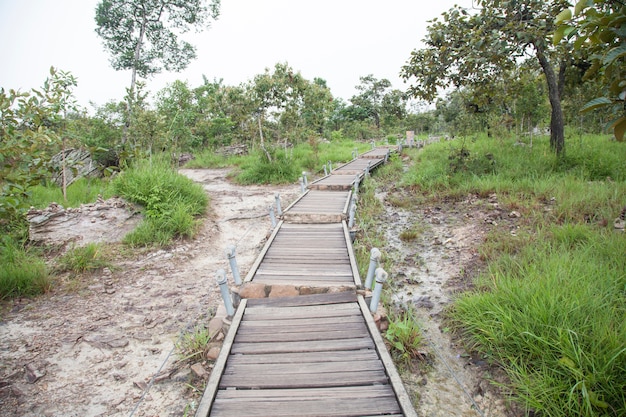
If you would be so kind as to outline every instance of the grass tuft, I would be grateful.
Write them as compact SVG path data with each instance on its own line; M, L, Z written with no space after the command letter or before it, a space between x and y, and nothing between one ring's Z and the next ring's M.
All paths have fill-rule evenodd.
M0 241L0 299L37 295L48 291L51 285L48 269L42 259L28 251L9 237L3 237Z

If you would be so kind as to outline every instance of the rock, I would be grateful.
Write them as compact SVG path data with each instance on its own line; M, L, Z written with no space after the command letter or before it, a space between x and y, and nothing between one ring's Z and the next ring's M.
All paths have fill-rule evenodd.
M206 359L211 361L215 361L218 357L220 353L221 349L220 347L216 346L214 346L209 349L206 355Z
M511 211L508 216L511 218L520 218L521 216L521 214L519 212L515 211Z
M194 375L202 379L205 379L209 374L206 370L201 363L196 363L191 366L191 370Z
M413 304L414 302L415 306L419 308L432 309L434 308L434 303L430 300L430 296L418 296L413 299Z
M24 366L25 372L25 376L28 383L33 384L46 375L45 369L41 369L43 366L40 364L35 364L31 363Z
M50 162L54 172L52 180L59 186L62 186L63 180L63 175L62 168L65 163L65 184L69 185L81 177L97 177L101 176L100 165L92 160L90 152L86 150L74 149L67 149L52 157Z
M285 297L298 296L300 291L294 286L290 285L272 285L269 295L269 298L281 297Z
M215 337L218 333L222 332L222 324L223 326L222 318L218 317L214 317L214 318L210 320L208 327L209 334L211 338L215 338Z
M247 282L242 285L239 290L239 295L243 298L267 298L267 290L265 284L251 282Z

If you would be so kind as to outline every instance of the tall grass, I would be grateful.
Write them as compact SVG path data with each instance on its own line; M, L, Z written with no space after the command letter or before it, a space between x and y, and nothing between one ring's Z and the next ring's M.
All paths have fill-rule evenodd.
M476 291L461 296L450 311L450 316L469 345L501 365L508 375L517 399L538 416L626 416L626 240L623 233L613 230L612 223L626 203L626 146L599 136L588 136L568 146L566 157L558 158L550 152L546 137L535 140L534 147L520 146L510 141L481 138L463 143L446 142L430 145L417 155L416 165L403 177L402 183L429 196L431 200L462 197L471 194L486 197L495 193L502 209L522 212L521 227L516 236L494 229L481 247L481 255L488 264L487 271L478 278Z
M39 294L47 291L51 285L48 268L41 258L24 249L23 246L7 236L0 238L0 299L24 296L30 296Z
M113 188L115 192L128 200L143 206L146 218L136 229L125 237L124 242L132 246L168 245L174 239L180 237L191 237L195 234L198 224L195 217L205 213L208 205L208 198L201 185L193 183L190 179L179 174L164 160L153 159L139 162L137 165L127 170L116 178L113 183Z
M455 304L452 315L475 349L489 355L504 366L518 395L527 407L548 416L576 416L626 415L626 240L624 236L611 232L595 233L590 226L551 226L540 233L534 244L525 246L512 262L508 256L491 264L488 273L480 277L481 290L461 297Z

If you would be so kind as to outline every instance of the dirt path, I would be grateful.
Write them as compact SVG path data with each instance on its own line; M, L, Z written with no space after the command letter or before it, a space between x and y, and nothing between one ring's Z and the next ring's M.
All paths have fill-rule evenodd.
M520 415L516 409L505 401L501 391L488 382L501 376L498 369L490 366L480 358L470 356L452 337L442 314L457 293L468 290L471 286L471 279L481 265L477 248L491 228L499 226L516 230L515 219L499 208L495 194L485 201L471 196L463 201L405 208L394 207L388 201L408 198L400 189L381 190L378 197L385 205L385 238L387 245L382 250L384 256L389 256L394 267L391 278L396 288L393 303L402 307L413 306L424 338L423 347L428 356L426 362L418 365L420 370L411 374L404 373L403 378L410 394L416 398L418 415L432 417L497 417ZM400 234L407 230L416 230L416 238L412 240L400 240Z
M226 170L182 170L184 174L203 185L211 198L211 211L197 239L168 249L142 253L117 263L113 270L82 278L80 282L69 283L36 300L17 300L0 322L0 413L4 416L129 416L139 402L146 384L164 363L164 370L176 359L170 353L181 331L198 323L220 302L215 282L215 270L228 267L224 251L229 244L237 244L237 259L243 275L258 255L270 226L266 208L274 201L274 193L280 192L284 206L295 198L300 188L294 185L281 187L263 186L244 187L231 185L226 179ZM182 369L170 377L154 385L135 411L135 416L180 416L193 396L186 383L190 380L190 369Z

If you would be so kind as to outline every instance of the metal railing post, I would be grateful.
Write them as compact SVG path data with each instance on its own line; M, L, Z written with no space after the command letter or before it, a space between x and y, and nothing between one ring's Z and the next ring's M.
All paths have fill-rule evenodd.
M235 284L239 287L242 283L241 277L239 272L237 263L236 258L236 245L229 245L225 252L230 265L231 270Z
M223 299L226 310L228 316L233 316L235 312L233 305L231 296L227 281L226 273L224 269L219 269L217 272L217 284L219 285L221 294Z
M270 205L269 208L269 214L271 222L272 228L273 229L276 227L277 223L273 205Z
M308 182L307 175L306 171L303 171L302 174L303 182L305 187L309 186L308 185Z
M386 281L389 275L381 268L376 268L376 283L375 287L370 304L370 312L374 313L377 311L382 291L383 285Z
M370 261L367 273L365 284L365 289L372 289L372 286L376 269L379 265L381 254L380 250L377 248L372 248L371 250Z
M328 174L327 166L324 164L323 168L324 170L324 176L327 176Z
M280 198L280 194L279 193L275 193L275 198L276 212L279 217L283 215Z
M304 194L306 190L305 185L304 187L304 182L302 177L300 177L299 180L300 185L301 189L301 193Z
M357 206L355 202L354 204L352 204L350 208L349 219L348 227L351 229L353 226L354 228L356 211Z

